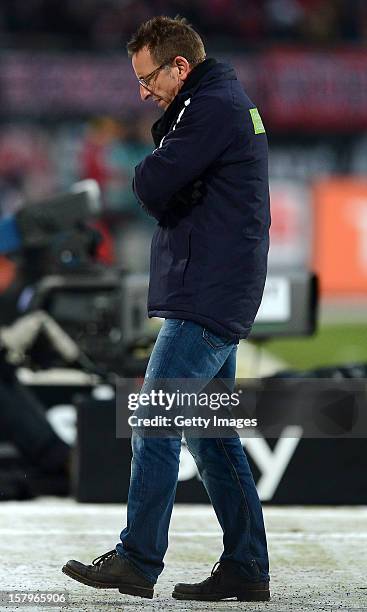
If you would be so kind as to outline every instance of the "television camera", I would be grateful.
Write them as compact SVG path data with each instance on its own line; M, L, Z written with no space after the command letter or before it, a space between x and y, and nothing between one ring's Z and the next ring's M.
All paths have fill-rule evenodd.
M105 266L96 261L95 254L100 238L98 232L86 222L98 217L102 209L98 184L91 179L74 184L69 192L40 201L27 204L13 216L0 221L0 253L15 258L19 265L19 273L13 285L0 298L0 305L6 303L11 314L7 322L11 325L3 328L3 342L10 348L14 343L23 350L30 345L37 356L36 362L42 361L42 352L50 358L45 344L51 345L67 362L77 358L86 368L93 363L100 368L126 374L129 365L133 370L135 362L131 354L136 343L148 344L155 338L145 336L147 283L146 275L129 274L125 271Z

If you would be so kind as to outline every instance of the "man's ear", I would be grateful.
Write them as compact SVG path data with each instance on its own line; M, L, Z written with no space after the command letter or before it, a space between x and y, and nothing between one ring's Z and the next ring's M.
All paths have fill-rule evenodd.
M179 76L181 80L185 80L191 70L190 64L189 63L185 57L181 56L177 56L175 59L175 64L178 69L179 73Z

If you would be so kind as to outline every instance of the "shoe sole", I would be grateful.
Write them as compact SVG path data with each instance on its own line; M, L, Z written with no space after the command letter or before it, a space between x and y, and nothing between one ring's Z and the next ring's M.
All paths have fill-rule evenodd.
M236 598L237 601L244 601L248 602L255 601L270 601L270 591L258 590L260 591L256 591L246 592L239 594L228 595L218 594L208 594L196 595L188 593L184 593L173 591L172 597L178 600L203 601L219 601L232 599Z
M98 582L90 579L86 577L80 575L74 572L67 566L63 566L62 572L69 577L87 586L99 589L110 589L114 588L118 589L121 594L126 594L139 597L152 599L154 595L154 590L149 588L128 584L130 585L121 584Z

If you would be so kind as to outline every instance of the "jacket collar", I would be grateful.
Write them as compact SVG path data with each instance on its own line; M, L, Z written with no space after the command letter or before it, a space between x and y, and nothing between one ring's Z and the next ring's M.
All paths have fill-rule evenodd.
M189 74L178 94L176 98L181 96L196 89L202 79L207 73L210 70L218 63L216 59L212 58L208 58L193 68L193 69Z
M161 117L153 124L151 131L155 145L158 146L162 138L167 134L175 120L183 103L199 86L203 78L214 66L218 64L217 60L213 58L208 58L196 66L189 74L182 87L172 102Z

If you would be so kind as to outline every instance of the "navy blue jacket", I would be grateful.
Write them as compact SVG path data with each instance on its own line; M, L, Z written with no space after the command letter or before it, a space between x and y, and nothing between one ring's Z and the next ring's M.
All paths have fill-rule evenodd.
M259 115L253 104L244 92L232 68L213 59L207 59L190 73L182 88L161 118L153 126L152 133L157 148L135 168L134 191L141 205L159 221L152 239L148 307L148 317L178 318L191 320L199 323L218 334L235 341L248 336L261 301L266 275L270 220L268 178L268 155L267 138ZM192 183L199 180L201 196L197 201L190 197Z

